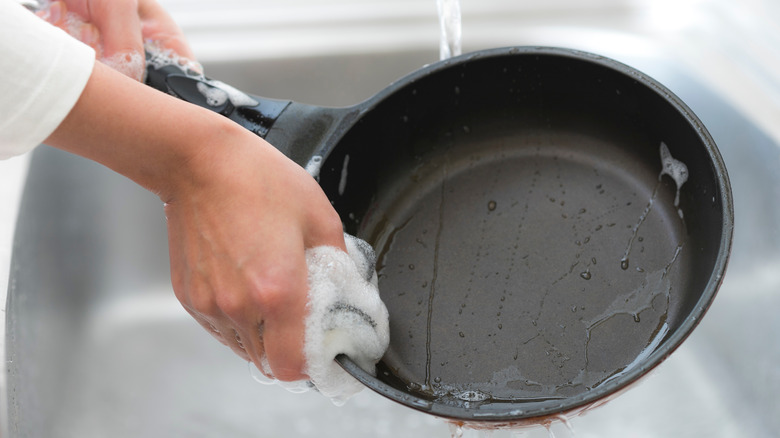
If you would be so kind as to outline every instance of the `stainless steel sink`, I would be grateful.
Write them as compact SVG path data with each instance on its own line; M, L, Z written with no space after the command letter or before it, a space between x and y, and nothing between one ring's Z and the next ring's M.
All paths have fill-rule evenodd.
M160 200L129 181L94 163L45 147L34 152L17 227L7 307L7 427L10 437L338 437L391 436L448 437L451 429L444 422L400 406L366 390L340 409L316 393L292 394L279 387L258 385L250 376L248 366L203 331L177 303L169 283L165 220ZM723 287L707 317L683 347L641 384L610 403L570 422L579 437L772 436L780 429L780 345L776 340L780 325L780 217L780 147L731 106L669 60L656 57L627 56L622 59L655 77L685 100L709 128L723 155L732 180L736 211L736 224L733 253ZM426 51L205 65L209 75L250 93L330 106L350 105L368 97L402 75L435 60L435 50ZM547 436L543 428L529 432L529 436ZM562 425L555 425L556 434L566 434Z

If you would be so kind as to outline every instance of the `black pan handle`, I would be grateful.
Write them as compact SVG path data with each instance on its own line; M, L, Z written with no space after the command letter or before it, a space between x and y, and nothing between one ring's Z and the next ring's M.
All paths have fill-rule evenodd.
M327 155L329 149L338 139L338 134L343 132L342 127L353 122L367 102L353 107L336 108L322 107L285 100L277 100L250 95L222 82L208 78L201 73L164 55L155 55L146 50L146 84L158 90L221 114L263 138L291 159L307 169ZM316 177L316 171L311 174Z
M156 89L186 101L216 112L234 121L262 138L266 137L274 123L281 114L291 103L290 101L268 99L247 94L219 81L208 78L201 73L193 70L186 65L181 65L175 61L163 59L146 51L146 84Z

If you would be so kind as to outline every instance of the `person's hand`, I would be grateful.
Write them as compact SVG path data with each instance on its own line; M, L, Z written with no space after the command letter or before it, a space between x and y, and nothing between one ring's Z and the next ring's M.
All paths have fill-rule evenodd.
M305 379L303 347L308 297L308 274L304 249L325 244L345 250L341 221L317 183L300 167L263 140L221 116L122 78L98 64L77 105L47 143L102 163L156 193L164 201L168 227L172 284L177 298L201 326L244 359L251 360L265 374L285 381ZM113 68L111 60L130 61L136 54L143 59L144 42L151 40L161 49L168 49L185 58L194 58L178 28L155 0L66 0L53 2L38 14L95 48L100 59ZM142 72L123 72L139 80ZM90 123L100 116L101 124Z
M240 356L255 363L265 375L284 381L308 378L301 372L305 364L302 352L308 295L307 268L304 249L327 244L345 250L342 226L339 218L315 180L300 167L263 141L248 141L210 148L198 157L204 167L200 177L172 190L165 204L168 225L172 280L178 298L188 312L210 333Z
M304 252L306 248L327 245L345 249L340 218L314 179L300 167L263 140L223 116L177 99L127 78L96 61L91 78L76 105L45 143L100 163L131 179L159 196L164 203L168 223L171 275L175 294L187 311L208 331L240 356L253 362L267 375L286 381L306 379L303 349L308 298L308 273Z
M171 51L183 58L194 62L195 58L180 29L166 11L154 0L56 0L44 4L38 15L49 22L65 30L71 35L94 48L97 54L97 59L135 80L142 80L145 69L144 42L152 42L161 49Z

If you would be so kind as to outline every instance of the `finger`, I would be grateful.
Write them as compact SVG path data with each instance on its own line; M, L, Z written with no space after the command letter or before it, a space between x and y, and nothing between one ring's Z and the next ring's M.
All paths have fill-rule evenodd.
M305 221L302 225L304 247L308 249L317 246L334 246L346 252L346 247L343 234L343 225L340 217L319 185L308 174L304 169L289 160L282 160L282 165L289 166L289 170L300 175L295 181L299 186L298 191L306 194L312 205L308 209Z
M232 329L232 338L229 339L228 344L235 353L242 358L247 361L252 360L250 356L247 351L241 336L237 330Z
M224 295L216 300L220 314L224 316L227 325L233 327L233 336L239 348L244 351L249 360L256 364L257 368L265 375L272 378L273 374L268 366L264 343L264 323L260 316L263 312L250 301L239 295Z
M305 321L308 297L307 272L303 250L299 250L293 254L279 255L291 261L290 270L285 273L276 273L285 278L274 281L271 275L261 289L264 297L260 309L264 318L263 335L263 344L270 368L275 378L284 381L291 381L308 379L305 373L304 343L305 339Z
M123 1L99 2L91 2L89 8L89 21L97 27L103 38L103 57L107 59L128 54L143 54L143 41L141 31L141 23L136 2L132 0L121 0Z
M102 49L99 29L91 23L83 23L76 29L71 30L78 33L75 35L79 40L93 48L95 50L99 57L103 57L101 53Z
M188 312L205 330L221 343L229 347L236 354L245 360L250 361L251 357L246 350L244 343L245 338L240 335L238 331L232 328L229 323L226 324L217 320L212 321L185 307Z
M304 343L304 320L300 318L281 324L271 324L266 321L265 348L268 365L274 377L282 381L290 381L307 380L309 376L305 375L305 358L303 353Z
M88 45L94 49L100 58L102 49L100 38L100 33L97 27L90 23L84 21L80 18L75 18L74 13L68 14L68 9L65 3L61 1L54 1L46 8L36 13L41 18L65 31L75 38Z
M260 322L246 328L249 330L243 333L242 338L244 342L244 347L254 365L262 374L271 379L275 379L270 367L265 350L264 341L264 323Z
M219 322L210 323L210 326L204 326L212 335L224 345L228 346L236 355L247 361L252 360L244 347L244 342L238 332L230 326Z
M205 330L221 343L231 348L234 352L245 360L248 361L252 359L245 349L242 338L237 331L218 323L209 321L195 312L185 307L188 312Z
M64 25L64 19L67 12L67 9L63 1L53 1L46 7L36 12L36 15L42 19L50 23L67 31Z
M184 306L185 309L199 325L221 343L227 345L221 330L220 330L213 324L195 312L188 308Z
M139 6L138 11L142 24L142 36L145 41L149 40L153 41L162 48L171 50L180 56L195 62L195 56L183 35L182 31L165 9L155 0L139 0Z
M307 230L307 237L305 243L307 249L319 246L329 246L338 248L347 252L342 223L337 213L336 213L329 204L327 207L331 210L332 217L325 219L321 217L316 219L317 223L311 226ZM327 210L322 210L327 216Z

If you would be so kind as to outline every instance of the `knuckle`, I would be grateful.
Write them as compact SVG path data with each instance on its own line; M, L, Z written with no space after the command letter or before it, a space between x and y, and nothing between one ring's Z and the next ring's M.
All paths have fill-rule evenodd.
M327 240L336 240L342 238L343 232L343 225L341 219L339 215L335 210L332 209L321 219L322 231Z
M198 314L212 316L217 314L218 306L212 295L201 290L193 290L188 297L189 305L188 307Z
M223 313L233 320L239 319L244 312L246 307L245 301L239 293L221 292L216 295L216 303L221 312Z
M188 283L183 275L177 270L171 269L171 284L175 297L183 304L189 302Z
M252 292L254 302L265 312L270 312L286 304L288 297L288 289L286 280L277 275L266 275L261 281L256 284Z

